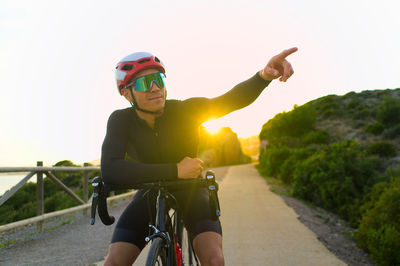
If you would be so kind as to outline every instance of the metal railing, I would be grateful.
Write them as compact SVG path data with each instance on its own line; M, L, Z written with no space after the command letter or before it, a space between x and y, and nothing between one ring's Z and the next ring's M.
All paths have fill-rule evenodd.
M79 203L82 204L86 204L88 201L88 175L90 171L96 171L101 169L98 167L88 166L88 163L84 163L84 167L43 167L43 162L39 161L37 163L37 167L0 167L0 173L8 173L25 172L29 172L23 179L9 190L2 195L0 199L0 206L3 204L13 195L26 183L35 175L37 176L36 190L37 206L37 215L39 216L44 214L44 191L43 174L49 178L53 182ZM52 172L76 172L78 171L83 171L82 181L83 191L83 200L57 178ZM43 222L37 222L37 231L42 233L43 229Z

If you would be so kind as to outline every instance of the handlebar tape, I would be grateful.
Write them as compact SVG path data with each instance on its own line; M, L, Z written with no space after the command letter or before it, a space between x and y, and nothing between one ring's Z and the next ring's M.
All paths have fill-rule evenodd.
M105 225L110 225L114 223L115 219L114 217L109 215L107 207L107 202L106 200L108 192L104 185L103 181L101 177L97 177L93 179L92 184L94 191L92 202L91 211L91 225L94 225L95 221L96 208L97 210L98 208L98 213L101 220Z
M101 220L103 224L108 225L110 225L114 223L115 219L114 217L109 215L107 207L107 200L106 202L107 193L101 193L99 196L98 209L98 213Z

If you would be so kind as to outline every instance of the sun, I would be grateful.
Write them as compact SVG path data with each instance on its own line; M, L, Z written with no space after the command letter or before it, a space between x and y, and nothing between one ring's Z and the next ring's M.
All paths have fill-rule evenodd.
M216 120L213 120L205 122L202 124L208 132L212 134L216 134L223 126Z

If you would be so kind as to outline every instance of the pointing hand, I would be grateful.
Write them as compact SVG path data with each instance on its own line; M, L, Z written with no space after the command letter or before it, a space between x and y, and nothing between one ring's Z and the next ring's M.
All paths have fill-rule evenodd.
M286 82L289 77L294 73L293 69L291 65L286 59L286 57L295 52L298 50L296 47L292 47L294 48L287 49L281 52L280 54L273 56L265 67L265 68L260 71L259 74L264 80L272 80L280 77L280 81Z

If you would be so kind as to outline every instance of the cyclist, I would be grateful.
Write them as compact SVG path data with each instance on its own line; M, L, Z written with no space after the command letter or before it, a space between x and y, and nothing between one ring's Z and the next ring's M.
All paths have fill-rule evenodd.
M134 53L123 58L116 66L116 79L119 93L131 103L132 107L113 112L108 120L107 131L102 147L101 166L102 175L105 182L110 184L127 185L148 181L196 178L200 175L204 164L197 156L198 135L199 127L202 123L212 118L220 117L251 104L271 81L278 78L285 83L293 73L292 65L285 58L298 50L292 47L271 58L266 67L247 80L237 85L225 94L215 98L192 98L185 100L166 100L165 67L157 57L147 52ZM211 220L210 214L207 189L196 188L176 192L175 196L184 216L184 222L196 253L202 265L225 265L222 249L222 230L219 220ZM131 265L145 246L145 238L148 234L148 225L153 213L148 207L143 191L139 190L120 217L115 228L106 260L105 265ZM152 201L157 196L146 194Z

